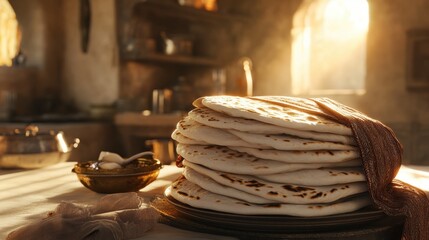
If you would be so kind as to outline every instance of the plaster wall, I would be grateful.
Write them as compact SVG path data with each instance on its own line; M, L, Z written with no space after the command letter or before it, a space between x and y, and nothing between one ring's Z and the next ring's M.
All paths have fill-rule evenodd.
M63 97L68 101L72 102L81 110L88 110L93 105L109 105L115 103L118 97L119 81L119 66L116 40L115 15L114 0L94 0L90 1L92 14L91 18L90 37L88 49L88 53L83 53L81 49L80 17L79 13L80 9L79 1L63 1L64 23L64 37L63 62L61 75L62 79L62 83L61 88L64 93Z
M429 0L421 0L412 2L397 0L388 1L376 0L369 0L370 12L370 24L367 39L367 54L366 93L362 95L315 95L302 97L329 97L359 110L374 118L383 122L393 129L404 146L405 153L404 162L418 164L429 164L429 138L429 90L408 90L407 85L406 65L407 57L407 31L413 29L429 29L429 18L427 14L429 7ZM277 1L278 5L270 11L261 11L257 18L261 19L250 33L249 38L257 40L259 44L248 51L255 62L255 95L290 95L290 34L290 29L292 25L292 15L284 15L283 12L297 7L300 2Z
M28 64L38 67L41 72L35 91L40 97L52 92L59 92L61 97L76 104L81 109L85 110L94 104L112 104L118 99L119 88L135 90L134 85L143 86L145 83L119 81L119 69L118 52L116 43L115 14L114 0L92 0L92 22L89 52L85 54L81 52L79 25L79 1L61 1L45 0L37 1L13 0L12 5L17 7L17 13L27 27L28 36L22 43L29 55ZM429 165L429 123L429 91L411 91L407 89L406 64L406 32L411 29L420 28L429 28L429 18L426 13L429 8L429 0L408 1L398 0L385 1L381 0L369 0L370 10L370 25L367 41L367 58L366 95L325 95L353 107L385 123L394 129L404 146L407 162ZM245 6L247 11L255 13L244 32L241 53L250 57L254 64L255 95L290 95L290 34L292 15L300 4L299 0L266 0L252 2L252 6ZM134 80L141 81L147 73L143 71ZM134 64L121 65L127 67ZM23 10L29 15L22 14Z

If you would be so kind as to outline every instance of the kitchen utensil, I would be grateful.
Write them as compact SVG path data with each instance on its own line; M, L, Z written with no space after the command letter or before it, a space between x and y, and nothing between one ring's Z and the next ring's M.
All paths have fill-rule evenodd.
M236 61L227 68L227 95L246 96L253 96L253 84L252 67L252 63L251 58L243 57Z
M154 153L146 151L136 154L130 157L125 159L120 156L119 154L106 151L102 151L99 156L98 161L98 166L101 166L102 164L108 168L101 167L107 169L111 169L124 167L132 161L133 161L141 157L150 155L151 157Z
M193 51L193 41L194 43L192 36L185 34L167 34L163 31L161 34L161 40L162 52L167 55L182 55L187 56L192 55Z
M226 73L225 69L221 68L217 69L212 70L212 80L213 86L212 91L212 95L225 95L226 91L226 84L227 80L226 77Z
M80 0L80 22L81 42L82 53L87 53L88 51L90 37L91 19L91 8L90 1L88 0Z
M96 162L94 161L85 162L76 164L72 170L77 176L79 180L86 188L99 193L113 193L137 191L145 187L156 179L162 166L159 160L155 159L140 158L137 160L127 165L123 168L111 169L97 169L93 167Z
M195 92L191 83L184 76L180 76L178 79L178 83L172 88L173 92L173 97L172 95L173 100L172 103L174 111L181 112L187 112L191 110L193 108L192 103L195 98Z
M169 139L154 139L152 140L148 140L147 139L146 144L152 146L152 150L155 158L160 160L162 164L169 164L173 162L175 162L176 156L175 149L175 145L173 141Z
M154 89L152 92L152 113L155 114L163 114L171 112L171 110L172 90L168 89Z
M56 132L52 131L46 132L39 132L38 126L30 125L23 130L17 129L10 133L5 133L0 135L0 167L7 168L21 168L26 169L39 168L62 162L67 161L73 148L78 148L80 141L77 137L70 146L66 141L63 132Z

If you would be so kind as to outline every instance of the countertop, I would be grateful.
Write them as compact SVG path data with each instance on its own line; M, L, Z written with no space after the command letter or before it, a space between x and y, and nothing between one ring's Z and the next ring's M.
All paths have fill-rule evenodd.
M63 201L71 202L81 204L93 204L104 195L93 192L84 187L78 180L76 176L70 171L75 163L71 162L66 162L45 168L32 170L0 170L0 214L0 239L5 239L8 233L19 226L44 218L48 212L54 210L57 205ZM156 224L155 228L148 232L142 239L211 239L216 240L229 239L233 238L193 232L171 227L163 224ZM180 175L181 169L168 165L163 167L157 180L152 183L140 191L139 195L150 198L162 194L166 186L167 186Z
M142 113L138 112L123 112L121 113L117 113L114 117L114 121L117 126L139 126L144 127L142 126L151 127L175 127L178 121L180 121L183 117L183 113L159 114L152 114L146 115Z
M65 162L41 169L29 170L0 170L0 217L0 239L4 239L10 231L18 227L40 219L46 216L47 212L54 210L57 205L63 201L84 204L93 204L105 194L98 194L87 189L80 183L75 175L71 171L75 162ZM235 238L189 231L159 223L141 239L233 239ZM141 196L152 199L156 196L161 196L165 188L180 175L182 170L172 165L165 165L161 171L158 179L139 192ZM408 181L407 177L412 176L416 185L429 186L429 167L413 167L402 167L398 178ZM428 193L429 189L425 189Z

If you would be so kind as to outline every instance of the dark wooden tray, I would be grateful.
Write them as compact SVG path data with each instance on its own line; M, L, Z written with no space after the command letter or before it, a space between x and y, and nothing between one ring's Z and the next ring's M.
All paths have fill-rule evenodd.
M188 230L213 234L231 236L241 239L310 239L359 240L371 239L384 240L399 240L401 236L403 220L397 217L389 217L383 214L376 217L377 213L369 213L357 214L359 220L352 224L338 222L345 216L334 216L333 220L322 223L323 219L317 218L309 219L309 222L305 222L303 218L285 217L279 222L278 216L249 216L243 215L237 216L227 219L223 218L225 213L201 209L187 209L192 207L167 198L162 198L154 202L154 207L160 212L161 216L160 222L172 226ZM207 215L203 215L205 211L209 211ZM361 216L369 216L366 220ZM211 215L219 217L218 220ZM191 214L185 213L191 210ZM351 219L345 222L353 222Z

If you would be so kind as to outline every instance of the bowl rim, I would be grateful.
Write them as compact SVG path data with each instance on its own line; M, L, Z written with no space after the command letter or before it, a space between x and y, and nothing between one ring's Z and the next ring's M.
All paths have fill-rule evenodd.
M74 169L71 170L78 175L82 176L95 177L110 177L108 178L117 177L124 177L139 176L148 174L159 171L162 168L158 168L149 171L145 171L133 173L117 174L112 173L110 174L94 174L88 173L90 174L84 173L78 173L74 171Z
M142 168L142 171L139 171L135 172L135 171L127 173L128 172L122 173L124 172L114 172L106 170L98 171L97 170L93 171L80 171L85 164L89 165L96 162L97 161L91 161L79 162L75 164L72 170L72 172L77 174L78 175L93 177L116 177L137 176L147 174L154 172L159 171L162 169L162 164L160 160L159 159L139 158L138 160L140 159L153 161L151 165L145 166L146 167L150 169L146 169Z

